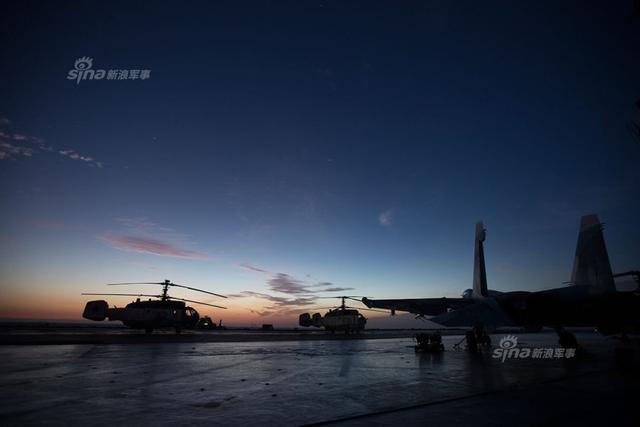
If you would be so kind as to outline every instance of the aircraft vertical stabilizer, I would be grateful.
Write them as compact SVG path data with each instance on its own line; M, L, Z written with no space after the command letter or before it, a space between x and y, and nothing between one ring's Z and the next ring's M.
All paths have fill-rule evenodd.
M603 227L596 214L582 216L577 244L571 281L572 285L586 285L594 287L599 292L612 292L616 290L608 255L602 231Z
M476 227L474 261L473 288L473 298L482 298L488 296L486 272L484 254L483 243L486 237L486 231L482 222L477 222Z

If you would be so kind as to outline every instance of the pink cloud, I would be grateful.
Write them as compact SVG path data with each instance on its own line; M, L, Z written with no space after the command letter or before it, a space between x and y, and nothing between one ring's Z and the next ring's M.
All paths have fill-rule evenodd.
M268 301L268 304L262 307L263 312L251 310L252 312L261 316L298 314L306 310L305 307L316 304L318 297L317 293L346 291L355 289L348 287L339 287L330 282L322 282L311 284L306 281L300 280L286 273L274 273L245 262L236 264L241 268L264 275L268 276L266 284L269 290L276 293L289 295L287 297L252 291L243 291L239 293L227 295L233 298L241 298L252 297ZM308 279L312 276L307 275Z
M261 316L290 314L305 311L302 307L315 304L317 297L313 296L299 297L291 298L275 296L263 293L251 291L243 291L237 294L229 294L228 296L232 298L239 298L252 297L262 299L269 301L269 305L262 307L263 311L258 311L250 309L250 311Z
M242 268L250 271L259 273L264 274L271 274L269 271L262 269L247 263L239 263L238 266Z
M150 254L160 256L165 256L188 259L205 260L211 258L206 254L179 247L173 244L160 241L144 237L105 234L98 238L114 248L125 251L129 251Z
M311 292L305 284L301 281L287 274L283 273L278 273L270 278L267 283L272 291L283 293L290 294L307 294Z

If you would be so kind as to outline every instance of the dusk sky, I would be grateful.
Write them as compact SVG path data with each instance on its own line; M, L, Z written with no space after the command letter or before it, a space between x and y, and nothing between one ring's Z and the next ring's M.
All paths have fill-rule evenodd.
M175 290L174 295L229 306L227 311L195 306L200 312L237 326L266 323L295 326L300 309L332 305L315 297L346 294L385 298L457 296L472 283L474 224L482 219L487 227L486 256L489 288L500 290L535 290L557 287L570 278L580 216L597 212L602 222L614 272L640 268L640 142L629 129L640 114L640 21L633 16L632 1L600 2L258 2L15 2L6 3L0 16L0 291L0 318L80 319L87 292L115 292L106 282L169 280L231 296L228 300ZM91 70L106 70L104 79L68 80L67 75L80 57L92 58ZM109 303L124 306L131 298L108 297ZM151 289L140 285L127 291L148 293ZM382 318L378 325L393 325L394 319Z

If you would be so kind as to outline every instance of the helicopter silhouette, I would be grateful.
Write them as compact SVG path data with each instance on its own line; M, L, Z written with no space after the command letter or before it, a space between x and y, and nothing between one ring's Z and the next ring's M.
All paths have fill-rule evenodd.
M323 317L319 312L312 315L308 313L299 314L299 325L305 327L313 326L316 327L323 327L332 333L339 331L344 331L346 335L353 332L357 333L364 330L367 320L358 310L377 311L386 313L386 311L364 308L356 308L347 306L345 302L348 299L361 302L358 298L363 298L358 296L337 296L333 297L318 297L321 298L338 298L342 300L340 306L317 308L317 310L326 309L330 309Z
M187 302L224 309L225 307L193 300L168 296L168 287L177 287L212 295L223 298L227 298L226 296L203 290L173 283L169 279L162 282L131 282L106 284L110 286L135 285L162 285L162 293L157 295L126 293L82 293L82 295L91 295L134 296L138 297L134 302L127 304L125 308L109 307L107 301L97 300L87 302L82 316L88 320L101 321L107 319L111 321L120 321L126 326L133 329L144 329L147 334L151 334L156 328L175 328L176 333L181 333L182 329L194 329L200 317L195 309L185 304ZM139 297L151 297L157 299L141 301Z

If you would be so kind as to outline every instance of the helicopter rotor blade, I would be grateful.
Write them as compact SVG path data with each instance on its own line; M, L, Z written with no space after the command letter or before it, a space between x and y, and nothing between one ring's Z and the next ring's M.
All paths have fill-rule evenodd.
M357 307L352 307L346 306L346 308L349 308L359 310L363 310L370 311L379 312L387 314L389 313L386 311L374 309L365 308Z
M198 301L180 298L172 297L167 297L168 299L177 300L188 302L195 303L208 306L214 307L222 309L228 309L225 307L207 303L200 302Z
M388 314L388 312L383 310L358 307L346 306L346 304L344 308L349 309L362 310L378 312ZM312 310L333 309L339 309L343 307L341 306L336 306L332 307L326 307L312 308Z
M223 298L228 298L226 296L211 292L196 288L178 284L172 283L169 280L164 282L133 282L111 283L106 285L110 286L131 285L136 285L140 284L143 285L147 284L156 285L163 285L182 288L200 292L212 295Z
M122 283L110 283L106 285L108 286L112 286L127 285L146 284L160 285L164 285L166 283L160 282L124 282Z
M216 296L223 298L227 298L227 296L222 295L207 291L187 286L172 283L168 283L169 286L178 287L196 291Z
M136 296L141 297L139 296L152 297L158 298L161 296L159 295L138 294L128 293L81 293L81 295L85 295L106 296Z
M322 299L335 298L340 299L343 298L361 298L361 296L355 296L353 295L349 296L343 295L345 296L342 295L338 296L320 296L316 298L320 298ZM359 301L361 300L356 300Z
M355 297L347 296L349 297L344 297L345 299L349 299L354 301L362 303L361 299L357 299L361 297Z

